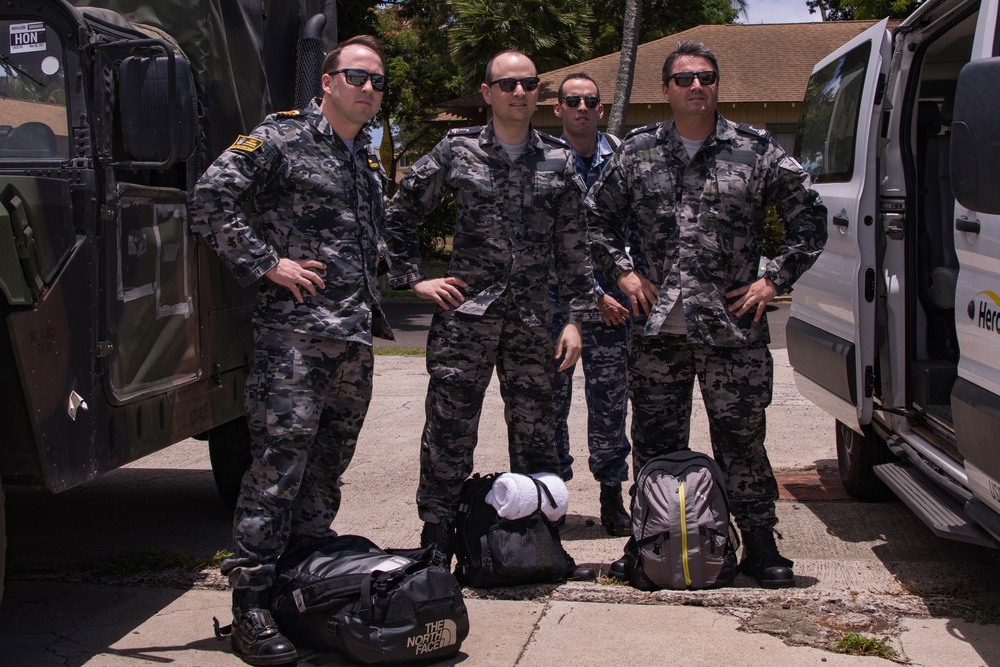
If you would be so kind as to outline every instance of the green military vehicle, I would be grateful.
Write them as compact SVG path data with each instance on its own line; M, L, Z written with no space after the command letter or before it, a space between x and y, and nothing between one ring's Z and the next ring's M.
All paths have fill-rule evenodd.
M336 34L336 2L269 0L106 0L99 2L52 0L5 0L0 11L0 113L0 415L0 473L3 485L25 484L60 492L188 437L207 438L217 485L224 499L233 505L250 454L242 398L252 335L249 323L256 288L241 288L188 226L186 192L214 158L270 111L298 106L317 92L322 56ZM5 524L0 486L0 596L4 572Z

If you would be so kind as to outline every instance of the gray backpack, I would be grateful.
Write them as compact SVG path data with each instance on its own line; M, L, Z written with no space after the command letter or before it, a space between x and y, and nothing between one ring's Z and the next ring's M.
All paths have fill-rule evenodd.
M731 525L727 499L721 470L714 459L705 454L688 450L681 450L649 460L641 469L632 490L632 535L625 548L626 572L632 585L642 590L671 589L702 589L731 585L736 576L738 539Z

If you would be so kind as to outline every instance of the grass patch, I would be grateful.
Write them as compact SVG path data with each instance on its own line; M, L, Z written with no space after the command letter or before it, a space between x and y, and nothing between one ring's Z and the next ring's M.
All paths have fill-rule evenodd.
M373 348L373 352L377 356L424 356L426 351L425 348Z
M871 656L894 660L899 657L899 653L888 644L889 639L885 637L878 639L867 637L858 633L849 632L842 636L838 641L835 647L836 652L844 654L863 656Z
M124 577L146 572L169 570L197 571L208 568L218 568L223 559L232 556L231 552L223 550L217 551L214 556L206 559L196 557L190 554L154 548L147 548L130 551L119 555L103 557L91 562L86 568L93 574L104 576Z
M933 612L936 617L945 617L958 619L968 622L983 625L1000 625L1000 601L970 599L966 600L953 600Z

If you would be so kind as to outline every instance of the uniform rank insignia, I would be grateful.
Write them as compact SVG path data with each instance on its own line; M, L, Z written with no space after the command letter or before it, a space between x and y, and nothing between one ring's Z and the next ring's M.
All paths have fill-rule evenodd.
M373 170L378 170L380 167L380 163L376 159L369 157L367 160L368 167Z
M249 153L253 152L260 148L263 144L262 140L258 138L244 135L239 135L235 141L230 147L231 150L237 150Z
M279 118L293 118L302 115L302 112L299 110L290 110L286 111L275 112Z

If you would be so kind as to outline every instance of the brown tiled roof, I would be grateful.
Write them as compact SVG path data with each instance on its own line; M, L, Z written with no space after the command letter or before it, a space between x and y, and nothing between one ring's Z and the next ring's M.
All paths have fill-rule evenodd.
M662 104L664 100L660 89L661 71L665 57L682 40L703 42L718 58L720 69L719 101L723 103L754 102L798 102L803 99L809 75L817 62L844 43L874 25L878 21L836 21L815 23L731 25L702 25L639 46L630 103ZM619 52L541 74L542 84L541 102L554 101L559 83L566 74L585 70L599 84L605 104L613 100L619 62ZM481 95L477 93L440 104L440 108L484 106Z

